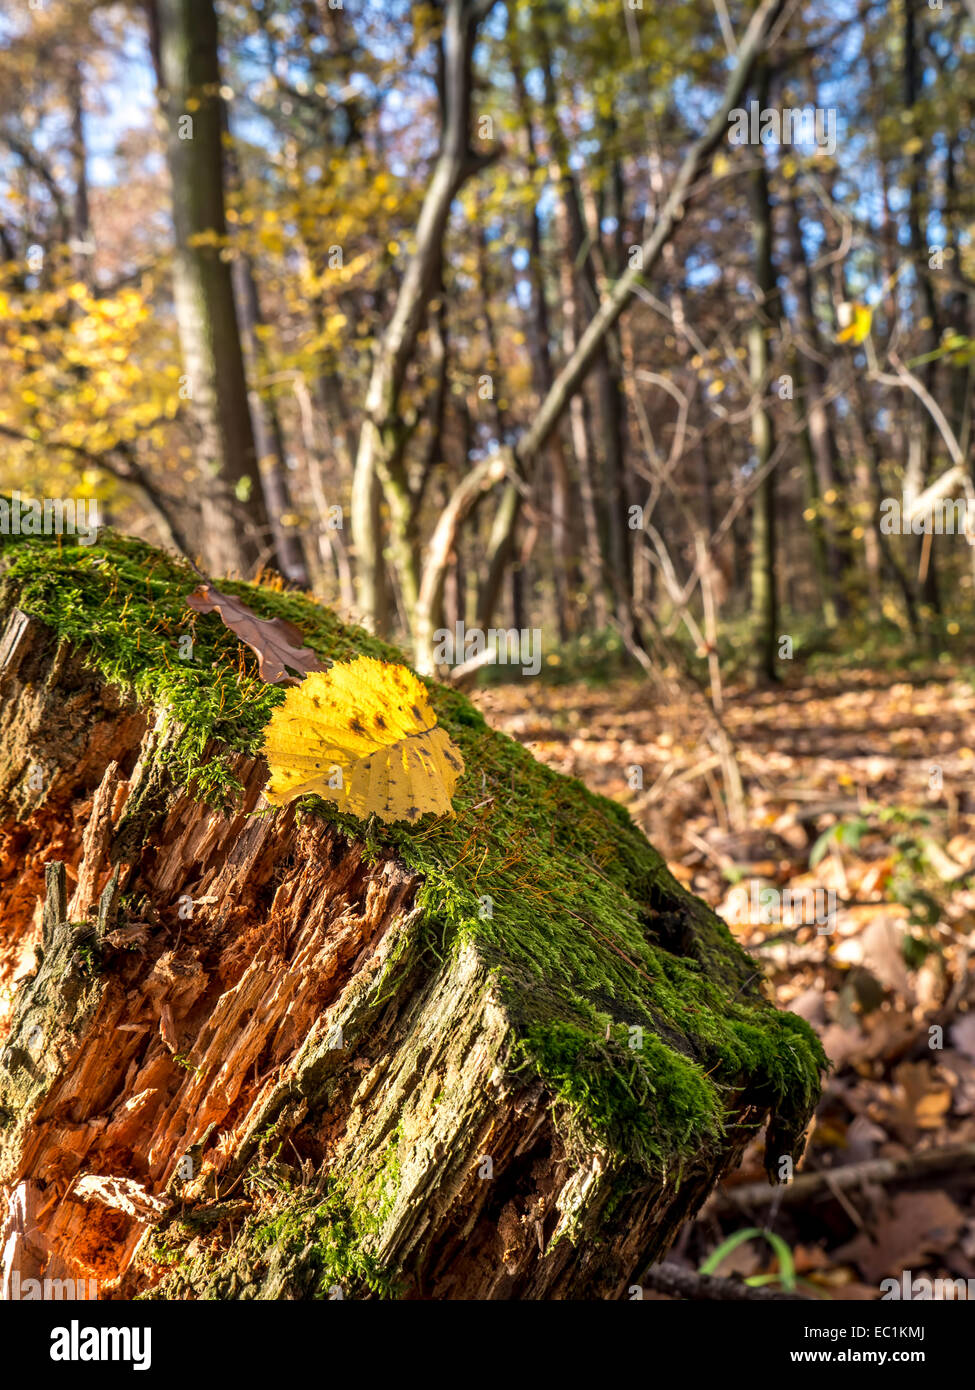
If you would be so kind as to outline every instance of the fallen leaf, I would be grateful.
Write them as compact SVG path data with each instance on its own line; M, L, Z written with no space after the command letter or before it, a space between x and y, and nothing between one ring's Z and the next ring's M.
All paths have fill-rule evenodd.
M869 897L876 892L882 892L891 875L894 865L894 860L891 855L872 865L865 873L859 884L859 891L862 897Z
M304 636L296 626L281 618L270 620L260 618L238 599L223 593L207 582L186 597L188 606L198 613L216 612L227 627L258 656L260 677L266 684L296 684L307 674L325 671L330 663L324 662L309 648L303 645Z
M894 1078L897 1084L894 1104L891 1110L891 1120L904 1139L909 1142L913 1140L917 1129L935 1129L940 1126L951 1106L952 1088L937 1069L927 1060L916 1063L902 1062L894 1069Z
M900 1275L906 1268L916 1270L926 1262L928 1254L951 1245L965 1225L965 1217L953 1200L945 1193L930 1191L899 1195L893 1199L887 1218L880 1221L875 1242L865 1231L832 1253L837 1262L850 1261L856 1264L865 1278L877 1284L884 1277Z
M351 662L333 666L327 673L313 673L276 708L265 731L264 752L272 775L264 794L272 804L282 805L304 794L315 793L362 820L375 813L384 822L414 821L427 812L453 816L451 796L464 766L460 751L438 723L424 685L407 668L362 656Z
M886 1131L863 1114L856 1114L846 1132L846 1143L844 1161L850 1164L872 1160L876 1155L878 1146L887 1141L888 1136Z
M793 1257L797 1274L806 1274L813 1270L820 1270L826 1268L829 1262L826 1253L818 1246L797 1244L793 1248Z
M902 919L894 918L884 913L879 913L863 931L860 941L862 948L862 962L880 981L886 989L893 990L906 997L910 992L910 983L903 952L905 924Z

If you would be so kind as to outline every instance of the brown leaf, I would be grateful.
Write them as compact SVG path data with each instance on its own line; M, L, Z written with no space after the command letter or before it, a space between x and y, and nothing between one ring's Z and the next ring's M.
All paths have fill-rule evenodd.
M259 674L264 683L298 685L303 677L311 672L324 671L332 663L323 661L308 647L303 645L304 635L296 626L281 618L270 620L260 618L237 598L224 594L209 583L205 583L187 597L187 605L198 613L217 612L224 624L258 656Z
M918 1129L936 1129L941 1125L951 1105L953 1087L946 1082L940 1069L935 1069L929 1061L925 1060L917 1063L901 1062L892 1073L897 1084L890 1112L890 1120L907 1143L914 1142Z
M877 1284L882 1277L899 1275L905 1268L916 1269L924 1265L930 1252L941 1251L952 1244L966 1223L963 1213L946 1193L927 1191L895 1197L886 1218L880 1222L875 1241L865 1231L834 1252L832 1258L837 1261L849 1261L856 1264L866 1279Z
M862 962L877 978L885 988L907 997L910 992L910 983L903 953L906 923L902 919L880 912L869 923L861 935Z
M820 1270L828 1267L829 1261L825 1251L817 1246L797 1244L793 1248L793 1255L796 1272L800 1274L806 1274L814 1270Z

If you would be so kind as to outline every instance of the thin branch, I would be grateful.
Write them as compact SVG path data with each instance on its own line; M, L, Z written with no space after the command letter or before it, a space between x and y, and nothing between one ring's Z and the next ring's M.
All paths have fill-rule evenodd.
M750 1183L723 1189L716 1202L721 1209L761 1207L774 1199L793 1205L816 1197L833 1188L840 1190L865 1183L894 1184L945 1176L949 1174L971 1181L975 1180L975 1144L964 1144L909 1154L898 1158L877 1159L799 1174L790 1183L773 1186L763 1182Z
M815 1301L800 1294L766 1287L752 1287L736 1279L703 1275L670 1262L665 1262L645 1270L640 1284L659 1293L684 1301L709 1301L713 1302L740 1301L770 1302L775 1301Z
M172 505L133 461L123 446L119 446L113 451L97 454L77 445L61 441L42 441L0 423L0 434L35 447L64 450L130 486L140 494L162 535L164 544L177 551L192 564L189 545L181 527L175 517ZM118 456L118 463L113 458L113 453Z

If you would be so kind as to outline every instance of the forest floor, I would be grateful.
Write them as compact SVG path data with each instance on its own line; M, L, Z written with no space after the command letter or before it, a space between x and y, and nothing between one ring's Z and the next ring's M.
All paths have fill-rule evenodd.
M939 664L926 673L855 670L794 675L777 690L754 692L743 686L726 691L726 716L747 793L747 827L733 834L723 819L718 769L710 755L703 710L686 701L669 705L645 682L534 684L527 710L524 684L486 687L474 697L491 722L527 745L540 760L625 803L680 880L713 906L763 967L777 1004L803 1015L818 1031L833 1065L800 1172L814 1176L812 1191L764 1188L758 1139L747 1151L742 1167L683 1232L671 1257L695 1269L748 1229L710 1271L770 1284L799 1280L800 1292L837 1299L877 1299L887 1278L975 1280L975 984L969 959L975 913L975 692L958 668ZM819 915L809 893L806 910L790 911L785 891L822 890ZM876 1169L836 1175L842 1167L899 1159L894 1176L878 1177Z

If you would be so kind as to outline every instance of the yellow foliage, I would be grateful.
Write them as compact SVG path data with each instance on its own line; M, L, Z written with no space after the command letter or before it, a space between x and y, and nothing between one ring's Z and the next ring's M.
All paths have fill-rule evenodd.
M162 332L150 306L153 291L147 276L141 291L129 287L97 298L75 275L68 264L56 268L46 289L39 291L23 284L22 267L14 263L0 268L0 301L3 310L0 331L6 367L0 366L0 408L6 424L24 437L24 443L6 443L0 471L0 487L16 486L28 461L37 488L44 488L57 479L62 461L59 446L99 453L136 438L145 427L165 414L175 396L176 378L170 374L174 357L171 333Z
M274 711L265 732L264 751L272 775L264 793L272 804L283 805L301 795L315 793L361 819L374 814L385 822L416 821L424 814L454 815L450 797L464 766L459 750L438 724L424 685L404 667L361 656L351 662L333 666L329 671L309 674L300 685L289 690L285 702Z
M837 343L851 343L855 345L862 344L869 335L872 322L872 310L869 306L859 303L852 303L846 307L848 321L842 328L836 339Z

